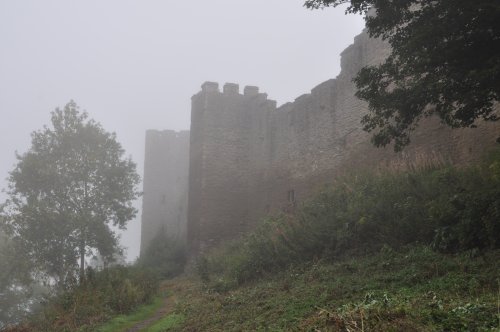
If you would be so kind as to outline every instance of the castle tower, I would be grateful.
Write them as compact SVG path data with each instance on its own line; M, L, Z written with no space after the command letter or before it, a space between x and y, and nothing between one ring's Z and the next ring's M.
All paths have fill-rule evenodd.
M141 230L141 255L145 251L153 238L161 231L165 232L167 236L175 239L186 240L187 211L187 201L189 158L189 131L183 131L177 132L169 130L162 131L148 130L146 134L144 174L142 219Z
M254 123L271 110L275 109L276 103L267 99L267 95L259 93L257 87L245 87L244 94L240 94L238 84L226 83L221 93L217 83L207 82L202 85L202 91L192 97L190 153L189 203L188 222L188 241L194 253L203 252L205 248L214 246L222 241L237 237L251 228L249 216L249 192L254 159L251 155L253 148L251 137L255 131Z

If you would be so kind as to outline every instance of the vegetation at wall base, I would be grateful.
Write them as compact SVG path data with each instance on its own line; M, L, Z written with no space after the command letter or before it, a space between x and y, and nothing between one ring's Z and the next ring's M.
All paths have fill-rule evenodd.
M141 255L137 262L137 266L143 268L156 271L162 279L169 279L179 275L183 272L187 259L187 249L185 243L179 239L167 236L168 235L161 229L151 241L149 245Z
M302 205L294 214L284 214L269 218L255 231L240 241L230 243L199 259L197 266L199 276L206 282L223 281L218 287L225 288L235 286L299 263L321 259L336 261L339 257L377 252L383 248L397 249L406 245L419 243L444 253L453 253L468 251L481 255L487 250L500 248L500 153L496 150L483 162L467 168L437 167L396 173L364 174L337 179L333 185Z

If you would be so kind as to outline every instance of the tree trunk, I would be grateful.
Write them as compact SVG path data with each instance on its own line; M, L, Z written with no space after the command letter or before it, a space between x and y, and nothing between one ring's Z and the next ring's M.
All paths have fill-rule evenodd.
M85 277L85 240L86 232L82 231L87 228L85 228L82 224L81 234L80 253L80 283L81 285L84 281ZM88 187L87 180L84 180L84 203L83 201L84 207L83 206L84 212L84 214L85 220L88 216L87 212L88 210ZM89 178L86 174L85 179ZM85 221L84 224L85 226Z
M85 277L85 240L82 239L80 245L80 276L79 281L81 285L84 281Z

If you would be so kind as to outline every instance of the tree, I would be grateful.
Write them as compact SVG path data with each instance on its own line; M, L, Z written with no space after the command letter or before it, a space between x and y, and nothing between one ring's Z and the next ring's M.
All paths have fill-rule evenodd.
M60 284L74 278L79 266L80 280L84 279L85 258L87 254L97 251L105 258L111 258L117 249L118 239L116 233L110 228L111 224L122 229L137 213L131 202L139 196L136 187L140 180L136 172L136 165L129 159L123 158L124 151L116 139L116 135L105 131L100 124L88 118L87 112L80 112L75 102L71 101L62 110L58 108L52 113L51 119L52 127L45 126L42 130L33 132L31 147L25 154L17 156L18 162L9 177L9 198L7 209L6 229L11 238L22 250L21 255L30 264L32 271L40 277L51 277Z
M356 96L368 102L369 113L361 119L365 131L374 132L372 140L376 146L385 146L394 141L395 150L400 150L410 142L410 135L421 118L436 114L442 122L454 128L463 127L475 127L477 120L497 121L500 117L495 107L500 95L500 3L496 0L357 0L306 0L305 6L309 8L321 8L349 3L346 13L366 13L372 7L377 15L367 15L365 19L368 33L372 37L379 37L388 41L393 51L381 65L364 67L354 79L357 89Z

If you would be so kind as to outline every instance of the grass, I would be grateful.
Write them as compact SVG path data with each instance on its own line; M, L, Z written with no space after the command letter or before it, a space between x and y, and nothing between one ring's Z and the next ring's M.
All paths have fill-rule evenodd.
M168 331L172 329L181 325L185 319L184 315L180 314L177 314L173 313L175 314L170 314L161 319L149 327L144 330L146 332L159 332Z
M225 291L216 291L223 288L207 288L200 281L186 280L177 284L173 291L179 299L173 313L186 318L168 331L336 331L500 331L500 316L498 311L500 272L500 250L490 251L475 257L471 252L452 255L437 253L424 246L416 245L394 251L387 248L375 254L353 258L344 258L334 262L324 261L309 262L292 266L284 271L268 275L241 286Z
M156 297L152 303L141 307L136 311L129 315L123 315L117 316L112 319L100 327L97 331L102 332L110 332L123 331L131 327L140 322L145 320L154 314L158 310L162 307L163 303L163 297Z

